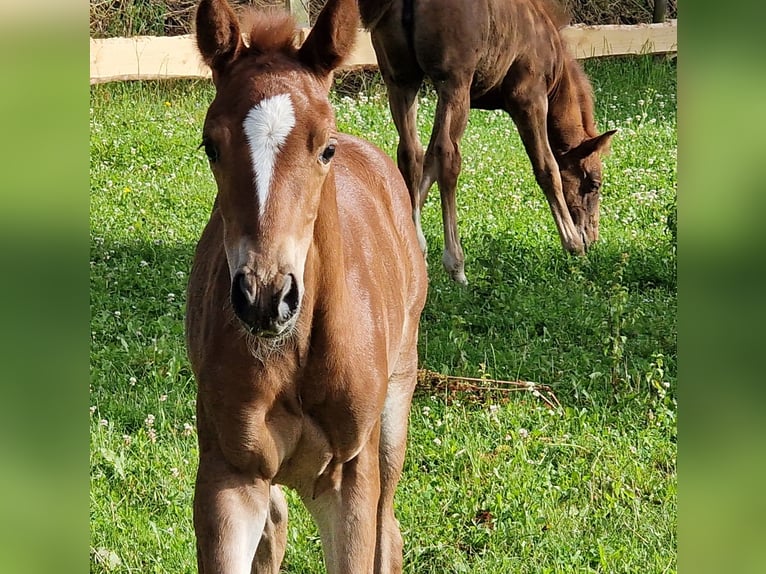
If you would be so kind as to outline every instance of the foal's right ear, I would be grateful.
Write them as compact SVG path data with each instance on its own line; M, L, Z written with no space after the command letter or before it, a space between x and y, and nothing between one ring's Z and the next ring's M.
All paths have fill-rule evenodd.
M331 73L352 51L356 38L356 32L359 25L359 15L357 0L328 0L322 9L309 35L299 50L298 57L314 74L320 77L328 77Z
M202 0L197 8L195 25L197 46L204 61L212 70L214 84L223 71L237 56L244 45L242 39L240 29L236 15L226 0Z

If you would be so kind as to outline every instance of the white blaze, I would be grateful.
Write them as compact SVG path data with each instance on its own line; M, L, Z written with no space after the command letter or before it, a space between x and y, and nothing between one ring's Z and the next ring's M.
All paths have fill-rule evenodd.
M263 100L253 107L248 113L243 123L243 128L249 145L252 164L255 176L255 183L260 215L263 216L267 199L270 189L273 170L277 155L295 124L295 116L290 94L280 94Z

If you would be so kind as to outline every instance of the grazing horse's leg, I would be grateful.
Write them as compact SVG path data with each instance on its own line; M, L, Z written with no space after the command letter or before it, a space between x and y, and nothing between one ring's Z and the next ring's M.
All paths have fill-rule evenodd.
M283 493L279 486L273 484L270 489L270 499L269 510L263 534L259 543L252 566L252 573L278 574L286 549L287 519L288 507Z
M457 182L462 163L459 144L467 124L470 107L470 81L464 82L450 79L445 81L435 82L438 98L432 133L425 159L420 189L421 207L425 201L429 189L435 178L438 183L440 191L444 232L444 250L442 262L452 279L463 284L467 283L464 271L464 256L458 235L455 198Z
M375 565L375 572L381 574L389 573L398 574L402 572L402 562L403 542L398 523L394 514L393 502L395 491L401 475L406 451L407 429L411 400L417 377L417 352L414 348L407 356L401 357L397 366L397 373L392 374L381 420L380 461L381 492L378 504L377 523L377 539Z
M415 224L419 243L424 256L427 254L427 246L421 225L421 204L418 192L422 176L424 151L417 132L417 96L422 78L422 74L420 79L415 83L407 85L397 85L394 81L387 82L390 109L396 127L400 137L397 149L397 158L399 170L402 174L410 194L413 220Z
M197 540L198 571L202 574L250 574L254 560L268 517L270 484L264 480L255 480L249 475L236 471L219 456L207 452L201 455L194 499L194 524Z
M544 191L560 236L561 243L565 250L583 254L585 245L584 238L576 228L564 198L560 171L550 146L547 134L548 99L546 86L537 78L524 74L520 66L514 66L506 80L511 86L504 89L507 110L513 119L531 162L537 183Z
M410 194L413 220L415 224L421 249L425 257L427 251L427 246L422 230L420 218L421 205L418 200L418 191L422 175L424 151L418 135L417 126L418 92L424 78L424 73L417 63L411 52L411 48L405 32L400 25L402 16L394 5L394 11L384 16L384 21L379 23L379 27L372 31L371 38L378 62L380 72L387 88L390 111L399 136L397 151L397 162Z
M374 569L376 534L376 512L380 491L378 448L381 426L377 424L359 454L348 462L327 471L337 475L330 486L314 498L306 496L302 499L318 525L328 574L372 574Z

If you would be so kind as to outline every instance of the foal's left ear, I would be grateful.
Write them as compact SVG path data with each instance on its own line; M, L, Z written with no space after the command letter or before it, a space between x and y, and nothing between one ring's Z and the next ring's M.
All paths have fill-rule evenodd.
M577 154L583 158L597 152L601 155L608 155L610 152L610 146L612 138L617 131L618 130L610 130L600 135L585 141L575 148Z
M197 9L195 21L196 40L198 48L203 59L212 69L214 84L226 67L235 59L244 45L236 15L226 0L202 0Z
M359 23L359 15L357 0L328 0L318 17L309 35L299 50L298 55L299 60L320 77L327 77L351 52L353 48Z

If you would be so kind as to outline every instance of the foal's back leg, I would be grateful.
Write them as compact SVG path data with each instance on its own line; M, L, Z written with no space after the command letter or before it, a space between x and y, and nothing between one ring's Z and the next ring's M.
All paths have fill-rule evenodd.
M513 119L531 162L536 180L544 192L552 213L564 249L576 253L584 253L584 240L574 223L564 198L560 171L550 146L547 134L547 121L548 107L547 88L542 78L528 74L521 65L515 64L507 76L504 88L506 109Z
M453 280L463 284L467 283L464 268L464 256L457 228L456 201L456 187L462 164L462 159L459 144L466 127L470 110L470 78L463 80L453 77L440 81L435 81L438 99L431 138L426 153L419 192L420 206L424 204L429 190L435 179L438 184L440 192L444 233L444 251L442 261L445 268Z
M427 253L427 246L421 224L421 205L418 192L422 176L424 152L417 130L417 96L420 84L398 85L393 80L387 83L390 108L395 125L400 136L397 148L397 161L399 169L406 183L410 196L412 208L412 217L416 227L419 244L424 257Z
M403 544L398 522L395 517L393 504L395 492L401 475L405 457L410 407L417 376L417 350L413 345L413 350L401 355L396 371L391 377L383 412L381 416L380 461L381 492L378 504L377 525L377 538L375 564L375 572L381 574L389 573L398 574L402 572Z

